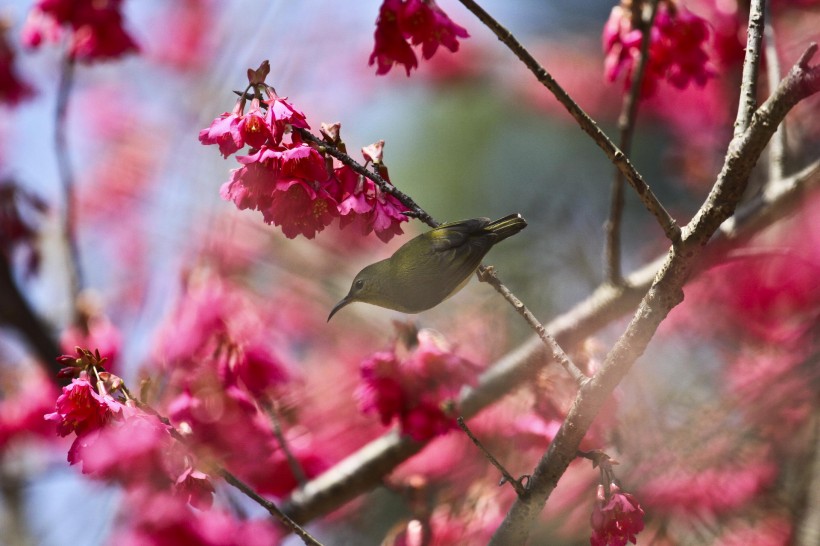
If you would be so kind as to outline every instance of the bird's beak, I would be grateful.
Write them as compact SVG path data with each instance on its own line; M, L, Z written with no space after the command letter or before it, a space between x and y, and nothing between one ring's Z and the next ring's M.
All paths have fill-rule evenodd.
M348 295L335 305L331 311L326 321L329 322L332 317L342 308L344 307L352 301Z

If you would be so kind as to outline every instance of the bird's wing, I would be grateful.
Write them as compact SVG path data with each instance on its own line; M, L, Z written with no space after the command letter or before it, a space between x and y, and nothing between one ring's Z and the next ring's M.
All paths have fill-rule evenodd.
M450 249L457 248L466 243L470 237L478 232L491 222L489 218L474 218L476 219L465 220L443 224L428 233L431 239L433 249L438 252L446 251Z

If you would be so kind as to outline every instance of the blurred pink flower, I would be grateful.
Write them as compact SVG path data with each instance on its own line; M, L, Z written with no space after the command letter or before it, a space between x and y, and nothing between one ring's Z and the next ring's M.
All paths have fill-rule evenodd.
M121 0L37 0L30 11L22 32L22 40L27 47L38 48L44 41L57 42L63 37L61 27L69 27L69 58L86 62L120 57L125 54L138 51L139 47L123 26Z
M590 519L593 531L590 541L591 546L623 546L629 542L637 544L637 536L644 528L644 512L637 500L630 493L623 493L614 483L610 487L610 496L606 498L604 486L599 484L597 492L597 501Z
M664 79L679 89L685 89L691 82L702 87L715 72L709 65L709 58L704 48L709 35L706 21L682 8L665 3L660 4L650 33L649 58L645 71L641 94L645 98L653 95L659 81ZM625 86L631 85L633 72L639 60L643 33L632 25L632 12L621 6L615 6L602 32L603 49L606 54L605 65L605 75L608 81L615 81L622 73L626 73Z
M369 65L377 64L377 74L382 75L388 73L395 63L404 65L408 77L413 68L417 67L418 63L414 52L410 45L421 46L423 59L431 59L441 44L452 52L458 51L459 47L458 39L470 36L466 30L453 22L434 0L385 0L380 8L374 36L374 48L369 59Z
M456 396L463 385L473 383L478 370L474 364L456 355L440 335L428 330L421 330L417 336L418 344L406 358L400 360L394 351L381 351L362 361L360 368L362 381L356 391L360 410L365 413L378 413L381 421L385 425L397 418L403 432L418 441L423 441L448 432L455 426L454 419L445 413L442 404Z
M202 546L274 546L280 543L285 534L268 519L258 520L240 519L221 509L212 509L207 512L191 510L184 500L174 494L154 491L149 488L140 488L127 491L122 506L128 507L117 519L117 526L112 534L118 546L168 546L186 544Z

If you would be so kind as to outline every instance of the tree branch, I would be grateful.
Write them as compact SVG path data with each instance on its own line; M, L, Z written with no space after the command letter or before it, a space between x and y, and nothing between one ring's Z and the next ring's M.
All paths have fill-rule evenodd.
M764 0L751 0L749 11L749 16L746 51L742 73L740 97L737 116L734 126L734 138L739 138L747 129L757 104L757 79L761 56L761 47L763 35L764 15Z
M657 220L669 240L674 244L680 240L680 229L676 222L669 214L623 152L616 146L589 116L536 60L531 54L510 32L472 0L460 0L463 5L478 17L524 64L535 76L540 83L546 87L575 119L583 131L587 133L613 163L619 169L636 192L644 205Z
M75 61L66 54L61 70L57 93L57 102L55 116L55 149L64 198L63 225L63 234L65 241L67 253L67 271L69 279L69 292L71 299L73 323L80 324L80 314L77 306L78 298L83 286L83 281L79 250L76 237L76 221L74 187L74 176L69 155L67 140L67 118L68 104L72 89L75 67Z
M642 355L663 319L683 298L683 286L693 273L697 262L704 254L704 247L720 226L734 211L747 184L749 175L768 141L787 112L799 101L820 90L820 66L809 68L806 64L818 47L813 43L769 99L754 114L747 130L730 143L724 166L710 194L691 223L684 228L681 243L671 248L648 292L644 297L627 328L607 356L599 372L580 389L566 418L547 451L537 465L530 479L527 496L516 500L491 541L490 545L524 544L535 520L569 464L575 457L580 443L601 407L637 359Z
M425 445L391 431L364 446L292 494L281 509L296 521L305 522L330 512L381 484L383 477L422 449ZM660 256L629 276L625 287L617 287L607 284L600 285L591 295L567 312L549 322L545 327L562 346L571 348L634 309L651 284L666 256ZM732 247L738 245L765 227L790 214L801 202L801 196L820 187L820 160L773 188L762 196L744 205L719 231L709 249L716 260ZM544 367L551 364L545 346L536 335L497 361L480 377L477 386L463 390L456 404L465 419L469 419L533 377Z

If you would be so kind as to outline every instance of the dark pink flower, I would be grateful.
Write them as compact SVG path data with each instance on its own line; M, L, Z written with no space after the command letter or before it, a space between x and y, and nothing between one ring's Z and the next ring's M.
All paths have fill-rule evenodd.
M454 23L441 9L434 0L407 0L403 3L400 15L400 26L404 35L408 37L413 45L422 45L422 58L429 59L435 54L439 45L443 45L452 52L458 51L459 47L458 38L466 38L470 36L464 28Z
M253 99L249 110L246 114L242 115L237 124L236 130L239 134L242 145L246 144L255 149L261 148L264 145L273 144L274 137L271 128L268 124L265 113L262 109L258 99Z
M56 404L56 411L45 415L45 420L57 422L57 433L64 437L74 432L79 436L97 430L110 420L114 415L122 412L125 406L108 395L100 395L86 377L74 378L71 383L62 389L62 393L58 398Z
M45 41L57 42L61 37L63 27L69 34L69 54L72 59L88 62L95 60L117 58L125 54L138 51L139 47L123 26L121 8L122 0L38 0L31 9L22 33L23 43L30 47L38 47Z
M610 488L610 496L606 498L604 485L598 485L597 496L597 501L591 517L591 523L593 531L590 541L591 546L623 546L630 542L637 544L637 534L643 530L644 526L643 518L644 512L634 497L628 493L622 493L616 485L612 484Z
M410 45L405 39L399 24L399 13L402 6L402 0L385 0L380 8L379 14L376 24L376 30L374 36L374 48L369 59L369 65L377 64L377 75L383 75L389 72L395 63L404 65L408 77L412 69L418 67L418 61Z
M377 75L387 74L395 63L404 65L408 76L413 68L417 67L418 62L411 46L421 46L423 59L430 59L441 45L453 52L459 51L458 38L465 38L469 36L466 30L452 21L433 0L385 0L381 6L376 25L374 49L369 60L370 65L377 64Z

